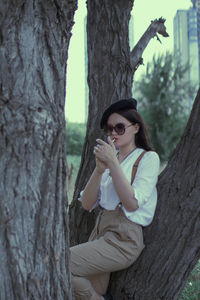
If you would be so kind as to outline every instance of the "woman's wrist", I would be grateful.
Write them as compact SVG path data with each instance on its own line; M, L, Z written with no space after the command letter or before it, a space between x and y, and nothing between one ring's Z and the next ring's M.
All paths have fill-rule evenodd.
M102 176L102 174L103 174L105 170L100 170L96 167L94 171L97 176Z
M120 166L119 162L117 158L118 157L114 158L108 162L108 166L111 172L111 169L115 168Z

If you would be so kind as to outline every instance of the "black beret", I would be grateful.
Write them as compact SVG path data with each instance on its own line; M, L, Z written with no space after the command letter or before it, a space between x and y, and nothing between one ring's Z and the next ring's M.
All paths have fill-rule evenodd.
M128 109L133 109L137 110L137 100L133 99L135 98L131 98L129 99L123 99L116 102L110 105L104 112L101 119L100 126L102 129L105 126L109 117L112 113L117 112L121 110Z

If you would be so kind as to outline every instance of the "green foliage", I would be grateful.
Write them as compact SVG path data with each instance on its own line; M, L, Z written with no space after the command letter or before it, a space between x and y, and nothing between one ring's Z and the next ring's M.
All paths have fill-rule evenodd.
M159 154L162 161L167 161L170 155L174 149L183 131L190 112L192 102L194 95L194 87L185 78L185 74L189 67L188 65L181 65L180 61L175 61L172 54L167 52L166 55L154 56L152 62L147 64L146 74L143 74L140 81L136 83L136 90L139 107L139 110L145 121L150 129L149 133L152 146Z
M72 164L73 166L73 174L76 178L78 172L81 160L81 156L79 155L73 155L69 154L68 156L67 154L67 160L69 168Z
M83 145L86 132L86 128L85 124L79 123L73 123L67 122L66 126L67 142L67 154L76 155L81 155Z
M180 300L199 300L200 298L200 259L199 261L191 273L189 277L182 293L179 299Z
M73 196L74 191L75 183L79 168L81 160L81 156L79 155L73 155L69 154L68 156L67 154L67 160L69 171L70 173L70 169L72 171L71 178L68 177L68 186L67 184L68 199L69 203L71 203Z

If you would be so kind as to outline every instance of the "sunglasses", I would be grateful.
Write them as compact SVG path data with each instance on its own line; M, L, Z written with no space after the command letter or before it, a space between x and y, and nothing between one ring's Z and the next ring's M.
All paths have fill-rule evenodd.
M131 124L127 126L126 126L122 123L117 123L119 124L114 125L116 126L108 125L104 128L104 130L107 135L111 135L113 131L114 129L115 131L118 135L123 135L128 127L132 126L134 124Z

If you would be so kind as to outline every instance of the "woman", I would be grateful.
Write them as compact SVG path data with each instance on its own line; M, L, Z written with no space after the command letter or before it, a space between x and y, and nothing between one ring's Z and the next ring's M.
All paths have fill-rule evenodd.
M111 295L106 295L106 291L109 283L110 273L116 271L129 267L138 257L144 248L142 230L142 226L146 226L150 224L153 218L156 206L157 198L156 186L159 169L159 157L151 148L148 143L145 131L145 127L141 117L136 110L137 102L135 99L124 99L113 104L105 110L101 120L101 126L108 135L108 143L97 138L97 144L94 148L94 153L96 160L96 166L90 179L81 195L81 199L83 208L90 211L98 205L102 208L93 231L88 242L76 246L71 248L71 267L74 290L76 300L92 300L113 299ZM133 166L138 158L141 157L133 183L131 179L134 170Z

